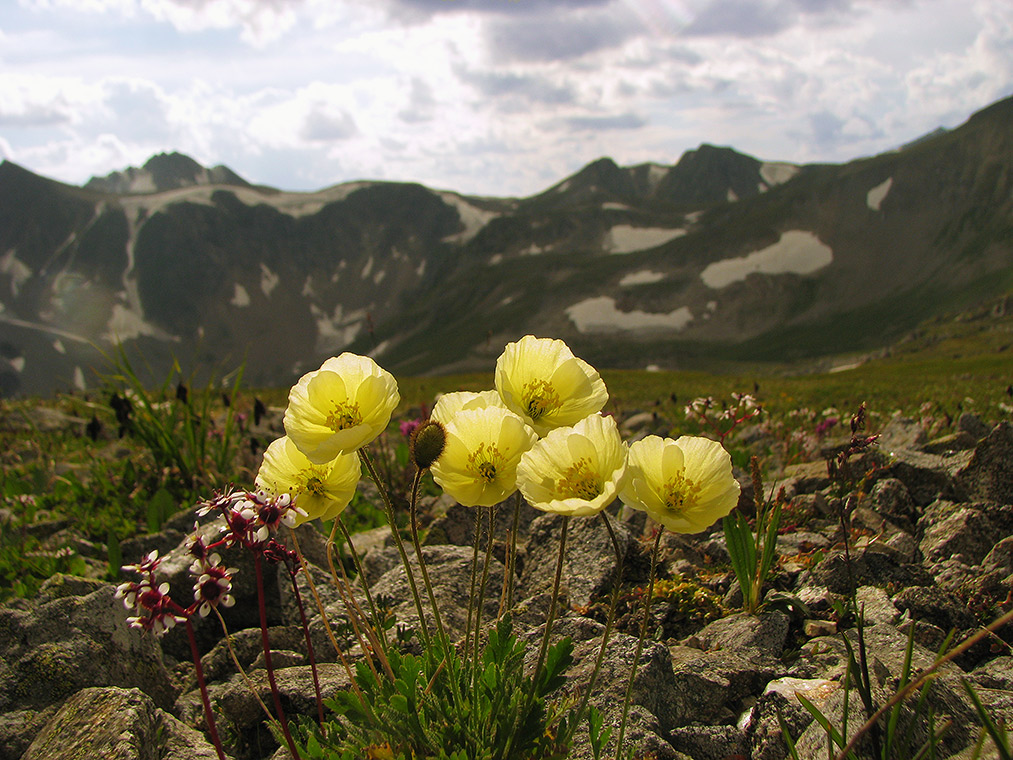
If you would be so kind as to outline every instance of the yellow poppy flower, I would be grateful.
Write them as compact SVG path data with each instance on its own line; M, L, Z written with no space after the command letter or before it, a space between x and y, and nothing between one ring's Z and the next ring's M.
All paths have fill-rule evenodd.
M435 404L429 418L446 426L460 411L484 408L492 406L507 409L498 392L494 390L489 390L480 392L460 391L441 394Z
M556 339L539 338L529 335L516 342L508 344L497 361L495 373L495 385L506 406L531 425L540 436L555 428L573 425L582 419L601 410L608 399L607 390L597 371L584 361L574 356L564 342Z
M622 501L630 507L646 511L654 520L677 533L694 533L702 531L734 509L738 502L740 486L733 476L731 458L721 444L703 437L683 436L676 440L649 436L632 444L629 451L630 479L621 494Z
M304 514L297 515L296 524L316 519L334 519L344 510L354 495L360 476L360 462L356 454L341 454L331 461L323 464L314 464L297 448L290 438L284 436L272 442L265 451L264 458L255 480L257 487L272 495L288 493L293 497L296 505Z
M394 378L371 359L346 352L326 360L320 368L303 376L290 391L284 422L286 433L311 462L319 464L331 461L339 454L354 452L374 439L385 429L400 399Z
M521 456L537 441L537 436L520 417L502 407L494 405L476 409L467 409L460 411L444 424L446 436L445 446L440 456L430 467L436 483L449 495L464 506L491 506L502 501L516 490L516 473Z
M518 487L529 504L543 511L576 516L593 515L605 508L614 500L625 483L627 470L627 446L621 439L614 418L593 414L571 426L552 430L523 455L517 473Z

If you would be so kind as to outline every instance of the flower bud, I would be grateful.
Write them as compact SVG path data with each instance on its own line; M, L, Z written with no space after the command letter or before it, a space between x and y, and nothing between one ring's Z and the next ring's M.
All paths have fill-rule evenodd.
M439 422L429 420L419 425L411 434L410 443L411 458L420 470L428 469L439 457L444 449L446 441L446 434L444 428Z

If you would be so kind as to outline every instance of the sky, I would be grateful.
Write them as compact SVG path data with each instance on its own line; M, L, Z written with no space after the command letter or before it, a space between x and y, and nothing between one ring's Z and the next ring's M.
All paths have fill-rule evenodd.
M887 151L942 126L956 127L977 110L1013 93L1013 3L1009 0L0 0L0 156L45 176L74 184L142 163L158 152L182 151L208 167L223 163L251 182L292 190L314 190L357 179L411 181L468 194L504 197L534 195L604 155L624 166L645 163L675 164L683 153L705 143L728 146L766 161L842 162Z

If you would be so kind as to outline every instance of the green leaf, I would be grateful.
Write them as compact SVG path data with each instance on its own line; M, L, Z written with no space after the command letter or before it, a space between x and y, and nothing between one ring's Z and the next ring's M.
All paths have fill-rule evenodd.
M149 532L153 533L159 531L164 523L174 510L175 503L171 493L165 487L158 489L150 500L147 507L147 523Z

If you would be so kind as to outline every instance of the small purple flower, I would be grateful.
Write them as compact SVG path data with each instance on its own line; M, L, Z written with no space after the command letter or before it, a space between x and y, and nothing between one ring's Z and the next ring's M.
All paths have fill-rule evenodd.
M400 433L406 438L410 438L413 432L422 424L423 420L419 419L414 419L412 420L406 420L401 422L399 426Z

